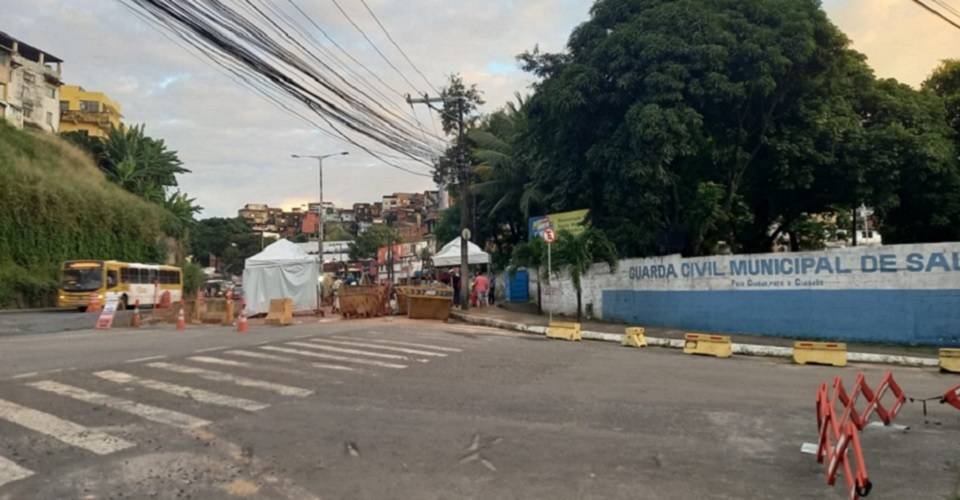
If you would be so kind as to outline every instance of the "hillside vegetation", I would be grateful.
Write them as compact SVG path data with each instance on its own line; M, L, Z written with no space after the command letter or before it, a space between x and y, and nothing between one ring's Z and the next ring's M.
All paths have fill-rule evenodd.
M176 236L178 224L168 211L135 195L108 181L89 156L59 138L38 132L20 131L0 120L0 307L22 307L52 305L56 287L58 267L62 261L72 259L112 259L146 262L163 262L167 256L167 236Z

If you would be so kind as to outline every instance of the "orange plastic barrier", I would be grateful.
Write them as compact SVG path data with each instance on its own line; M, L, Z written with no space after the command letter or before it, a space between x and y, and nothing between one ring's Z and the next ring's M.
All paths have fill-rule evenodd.
M948 404L960 410L960 385L957 385L946 392L942 397L940 402Z

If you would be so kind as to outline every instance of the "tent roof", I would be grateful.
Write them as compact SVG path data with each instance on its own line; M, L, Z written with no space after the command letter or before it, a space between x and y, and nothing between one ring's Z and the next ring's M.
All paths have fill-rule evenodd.
M301 249L295 244L285 239L281 239L266 247L263 251L245 260L245 267L272 265L280 265L288 263L305 263L316 262L316 256L309 255Z
M461 247L461 238L457 237L443 246L432 259L434 265L439 267L459 265L461 256L460 245ZM468 263L472 265L479 264L489 264L489 255L473 242L468 241Z

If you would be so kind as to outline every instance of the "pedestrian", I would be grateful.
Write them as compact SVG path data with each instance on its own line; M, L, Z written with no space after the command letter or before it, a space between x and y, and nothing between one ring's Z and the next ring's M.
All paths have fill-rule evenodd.
M456 273L451 273L451 280L453 288L453 298L454 306L460 306L461 301L460 292L460 284L461 284L459 275Z
M333 309L334 313L340 313L340 289L343 285L343 282L340 276L338 275L332 286L333 296Z
M477 297L478 306L481 307L488 305L489 280L483 272L479 272L474 280L473 286Z
M489 279L490 280L488 298L488 304L492 306L495 302L496 288L496 277L492 274Z

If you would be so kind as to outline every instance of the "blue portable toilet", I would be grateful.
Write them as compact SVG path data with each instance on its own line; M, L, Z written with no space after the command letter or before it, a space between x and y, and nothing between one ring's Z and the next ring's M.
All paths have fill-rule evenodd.
M529 276L526 269L519 269L511 276L507 272L508 284L506 288L507 300L513 303L525 303L529 301Z

